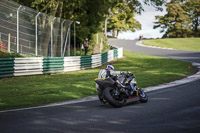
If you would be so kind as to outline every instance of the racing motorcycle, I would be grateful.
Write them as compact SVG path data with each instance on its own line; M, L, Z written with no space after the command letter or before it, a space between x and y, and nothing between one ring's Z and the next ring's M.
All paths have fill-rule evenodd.
M99 99L101 103L106 104L107 102L114 107L120 107L134 101L139 101L143 103L145 103L148 101L148 97L147 95L142 89L138 88L136 83L135 76L133 75L128 76L128 77L124 75L120 75L120 76L105 78L97 78L95 79L97 92L98 92Z

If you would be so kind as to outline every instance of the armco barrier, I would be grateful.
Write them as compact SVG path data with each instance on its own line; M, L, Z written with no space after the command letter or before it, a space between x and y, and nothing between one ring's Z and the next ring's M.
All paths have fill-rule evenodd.
M0 77L7 77L14 76L14 63L15 65L14 60L16 59L12 58L0 58Z
M102 58L101 59L101 54L95 54L97 55L92 55L92 68L93 68L97 67L102 66L101 60Z
M17 58L0 58L0 78L5 77L19 76L28 75L34 75L50 73L63 72L73 71L98 67L102 65L115 59L123 57L123 48L120 48L112 50L101 54L92 55L88 56L79 56L59 57L37 57Z
M81 56L81 69L93 68L92 67L92 55L88 56Z
M69 57L65 57L64 60L64 70L62 71L66 72L71 71L81 70L81 56L71 56Z
M106 53L101 54L101 63L104 64L108 62L108 52L104 52Z
M49 57L47 58L43 58L43 73L52 73L59 72L63 72L64 66L64 58L62 57Z
M27 58L15 58L14 63L14 76L30 75L44 74L43 73L43 58L39 57L29 57Z

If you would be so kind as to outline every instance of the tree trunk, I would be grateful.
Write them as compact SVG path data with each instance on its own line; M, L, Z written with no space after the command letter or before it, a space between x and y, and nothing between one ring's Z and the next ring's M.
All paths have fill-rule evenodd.
M118 29L117 32L117 36L118 36L120 31Z
M40 23L44 25L41 25L42 33L45 33L43 34L42 35L40 39L41 44L42 43L41 47L42 51L42 55L44 56L48 56L48 53L50 49L51 39L51 27L49 27L54 18L55 17L50 18L49 16L44 18L47 18L42 20L41 21ZM58 4L57 6L55 9L51 9L53 10L49 12L53 13L50 15L55 16L58 8Z
M58 47L62 45L60 45L61 41L61 37L60 33L58 33L60 28L61 28L61 22L62 12L63 6L63 2L61 2L58 7L57 14L56 12L56 17L57 17L55 22L54 23L54 29L56 29L52 32L54 33L53 36L53 40L54 38L53 43L53 55L54 57L58 57L61 56L61 47ZM60 36L58 36L59 34ZM59 41L60 43L58 43Z
M105 39L107 39L107 25L108 17L106 17L105 22L105 26L104 31Z
M195 20L194 25L194 31L195 37L198 37L198 27L199 23L198 16Z
M115 30L113 28L112 32L112 36L115 37Z

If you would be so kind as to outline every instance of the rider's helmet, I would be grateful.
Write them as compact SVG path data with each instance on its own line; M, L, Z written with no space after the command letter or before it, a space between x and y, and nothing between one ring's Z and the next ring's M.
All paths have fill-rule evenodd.
M105 70L113 70L114 72L114 67L111 65L107 65L105 68Z

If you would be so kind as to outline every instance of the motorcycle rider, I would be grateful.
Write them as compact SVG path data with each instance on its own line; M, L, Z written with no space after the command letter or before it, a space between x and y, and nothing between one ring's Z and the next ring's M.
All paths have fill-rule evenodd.
M128 77L132 75L132 73L128 71L114 71L114 66L110 65L107 65L105 68L105 69L100 70L98 77L99 78L107 78L119 75L123 75Z
M123 75L127 77L129 77L134 74L130 73L132 72L126 71L114 71L114 66L110 65L107 65L105 68L105 69L100 70L98 77L99 78L107 78L111 77L112 79L116 81L117 85L117 86L119 89L123 87L126 87L122 85L118 79L118 75Z
M125 71L114 71L114 66L110 65L107 65L105 68L105 69L100 70L98 77L99 78L108 78L113 76L122 75L128 76L132 75L131 72Z
M105 69L100 70L98 77L99 78L105 78L103 79L107 78L111 78L110 77L115 81L116 81L117 88L118 88L117 91L116 90L115 95L118 95L119 94L119 90L118 89L119 89L126 86L122 85L118 79L118 75L123 75L127 77L131 76L132 74L131 72L125 71L114 71L114 66L110 65L107 65L105 68ZM104 105L106 102L101 95L98 94L100 100ZM96 89L98 90L100 89L98 84L96 84ZM131 90L131 94L132 94L134 90Z

